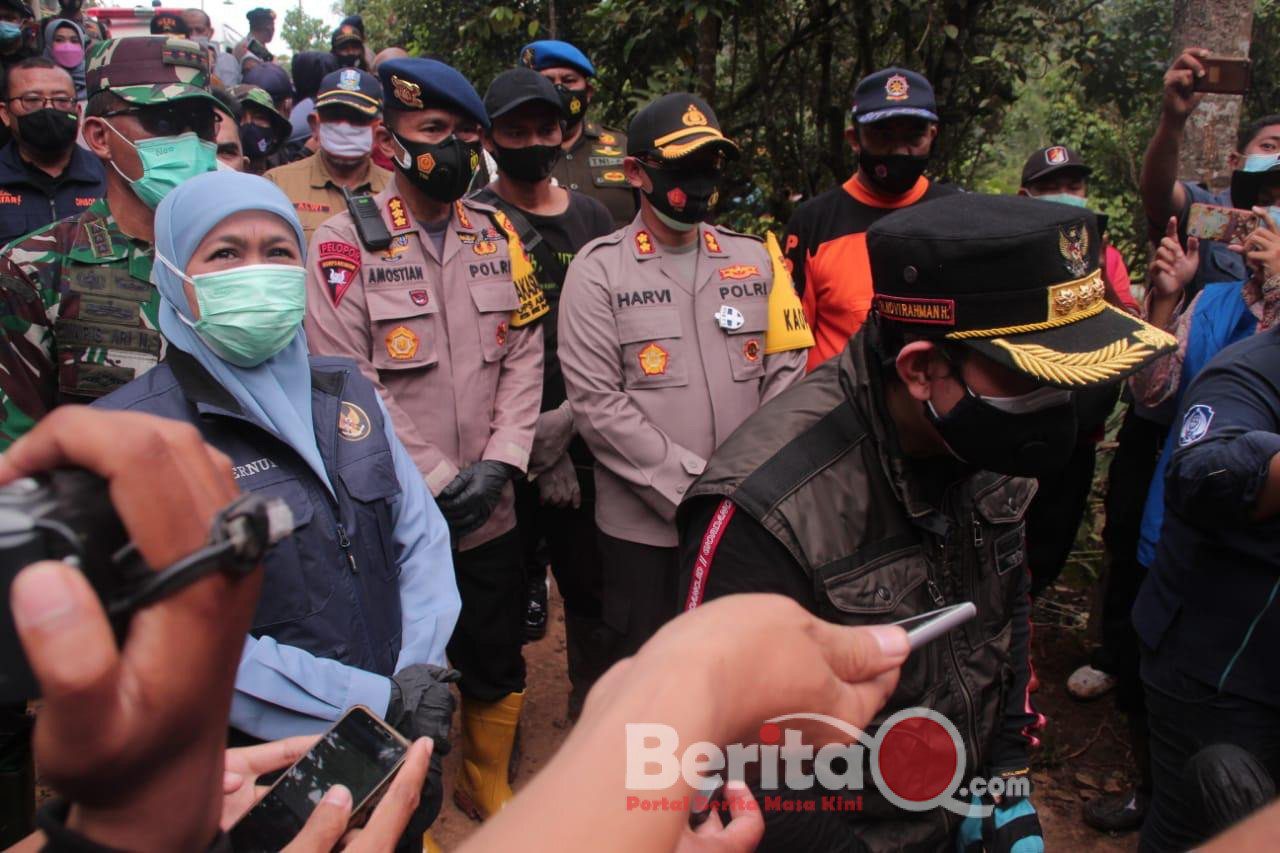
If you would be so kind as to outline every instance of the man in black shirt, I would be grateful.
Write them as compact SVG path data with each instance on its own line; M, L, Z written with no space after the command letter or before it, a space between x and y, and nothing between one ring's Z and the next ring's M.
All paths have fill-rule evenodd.
M488 88L484 103L493 125L484 135L484 146L498 164L498 177L475 196L505 212L520 235L552 312L543 324L545 352L542 404L529 465L529 480L516 483L517 515L529 571L531 603L526 629L535 639L545 631L546 607L545 560L539 557L539 545L545 541L554 575L565 603L567 646L571 686L569 716L576 717L586 693L608 661L609 632L601 620L601 567L594 521L592 457L575 432L556 349L556 322L561 289L569 262L586 243L615 230L607 208L595 199L553 184L550 175L560 154L565 120L557 91L550 81L526 67L501 73Z
M75 143L79 122L75 101L75 87L69 74L50 60L34 56L8 69L3 84L5 97L0 107L0 119L14 137L0 151L0 245L86 209L105 193L105 174L101 161Z

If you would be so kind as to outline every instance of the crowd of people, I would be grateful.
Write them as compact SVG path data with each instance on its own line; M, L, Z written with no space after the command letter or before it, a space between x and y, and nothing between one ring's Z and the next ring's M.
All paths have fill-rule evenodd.
M0 160L0 483L68 464L100 473L141 556L160 570L203 544L213 516L240 491L283 500L295 526L248 578L217 573L146 609L118 647L88 584L64 564L38 563L12 581L13 618L44 700L0 708L0 840L56 849L227 849L227 829L254 803L255 777L288 766L353 705L368 707L415 744L366 828L349 836L350 792L330 790L290 849L426 850L445 796L484 826L469 844L499 847L750 850L1044 850L1029 773L1045 718L1036 711L1030 608L1062 571L1088 504L1102 431L1119 403L1124 412L1108 474L1100 647L1067 684L1081 702L1112 693L1128 724L1136 788L1090 800L1082 818L1099 831L1140 832L1141 850L1186 850L1262 811L1205 848L1236 849L1275 832L1280 727L1265 652L1280 630L1272 525L1280 510L1280 383L1272 356L1280 291L1280 115L1262 116L1242 129L1226 191L1177 180L1178 151L1206 51L1185 51L1165 74L1161 120L1141 168L1152 255L1138 290L1089 200L1089 160L1054 140L1028 155L1017 196L975 194L926 174L941 122L930 81L907 68L881 68L856 83L846 136L858 165L846 182L800 204L778 240L716 225L722 174L741 151L700 96L667 92L636 111L625 131L592 120L594 63L567 41L532 41L481 92L462 70L391 45L374 55L358 15L342 20L327 51L274 58L275 13L255 8L241 43L219 50L203 11L154 15L151 35L113 39L69 0L59 17L36 23L22 2L0 3L1 120L7 132ZM909 707L948 719L969 775L1001 784L962 795L971 808L902 808L897 794L746 774L727 783L729 810L692 829L685 813L624 810L628 722L668 720L686 743L752 743L777 714L825 714L869 731ZM549 570L564 603L570 735L551 764L514 795L527 676L522 645L547 633ZM895 622L971 601L977 617L911 653ZM1194 203L1248 211L1257 227L1235 242L1187 234ZM31 825L35 769L56 794ZM442 760L457 740L459 773L446 781ZM661 793L674 799L696 793L683 777ZM816 748L840 733L805 729Z

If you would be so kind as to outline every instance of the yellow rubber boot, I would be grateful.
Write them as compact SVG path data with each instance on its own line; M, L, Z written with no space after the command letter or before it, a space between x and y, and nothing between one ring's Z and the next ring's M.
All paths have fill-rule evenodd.
M510 694L496 702L484 703L462 698L462 759L454 790L454 803L460 810L475 820L484 820L499 811L514 794L508 783L508 769L516 731L524 699L524 691Z
M423 853L443 853L442 849L432 836L429 830L423 834L423 845L422 847Z

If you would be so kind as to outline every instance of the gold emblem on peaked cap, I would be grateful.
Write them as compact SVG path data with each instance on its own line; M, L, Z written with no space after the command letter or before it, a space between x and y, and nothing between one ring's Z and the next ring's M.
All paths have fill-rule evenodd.
M701 112L696 105L691 103L685 112L682 117L682 123L687 126L691 127L708 125L708 120L704 113Z
M392 75L391 79L394 97L405 105L417 109L423 109L423 104L421 97L421 85Z
M909 96L909 82L905 76L898 74L894 74L886 82L885 86L886 98L892 101L897 101L906 100Z
M1069 273L1077 277L1085 275L1089 270L1089 264L1088 253L1090 245L1088 230L1086 224L1082 221L1072 225L1061 227L1059 238L1059 250Z

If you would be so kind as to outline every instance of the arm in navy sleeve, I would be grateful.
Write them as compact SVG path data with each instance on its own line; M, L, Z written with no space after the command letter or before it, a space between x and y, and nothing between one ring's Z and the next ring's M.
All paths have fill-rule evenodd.
M402 645L395 667L397 672L409 665L423 663L441 666L446 665L445 650L460 612L460 600L453 567L448 526L413 461L395 433L393 423L379 395L378 401L402 493L391 508L398 559L402 623Z
M1013 676L1005 703L1004 723L997 733L988 770L993 775L1027 769L1029 764L1029 749L1037 740L1031 730L1043 726L1044 719L1032 706L1029 690L1031 671L1030 648L1031 630L1030 570L1024 565L1020 573L1020 585L1015 597L1011 615L1010 658Z
M1267 481L1272 459L1280 453L1280 363L1280 337L1272 330L1228 348L1215 357L1188 390L1173 439L1178 442L1169 467L1166 482L1166 506L1194 524L1235 527L1252 523Z

